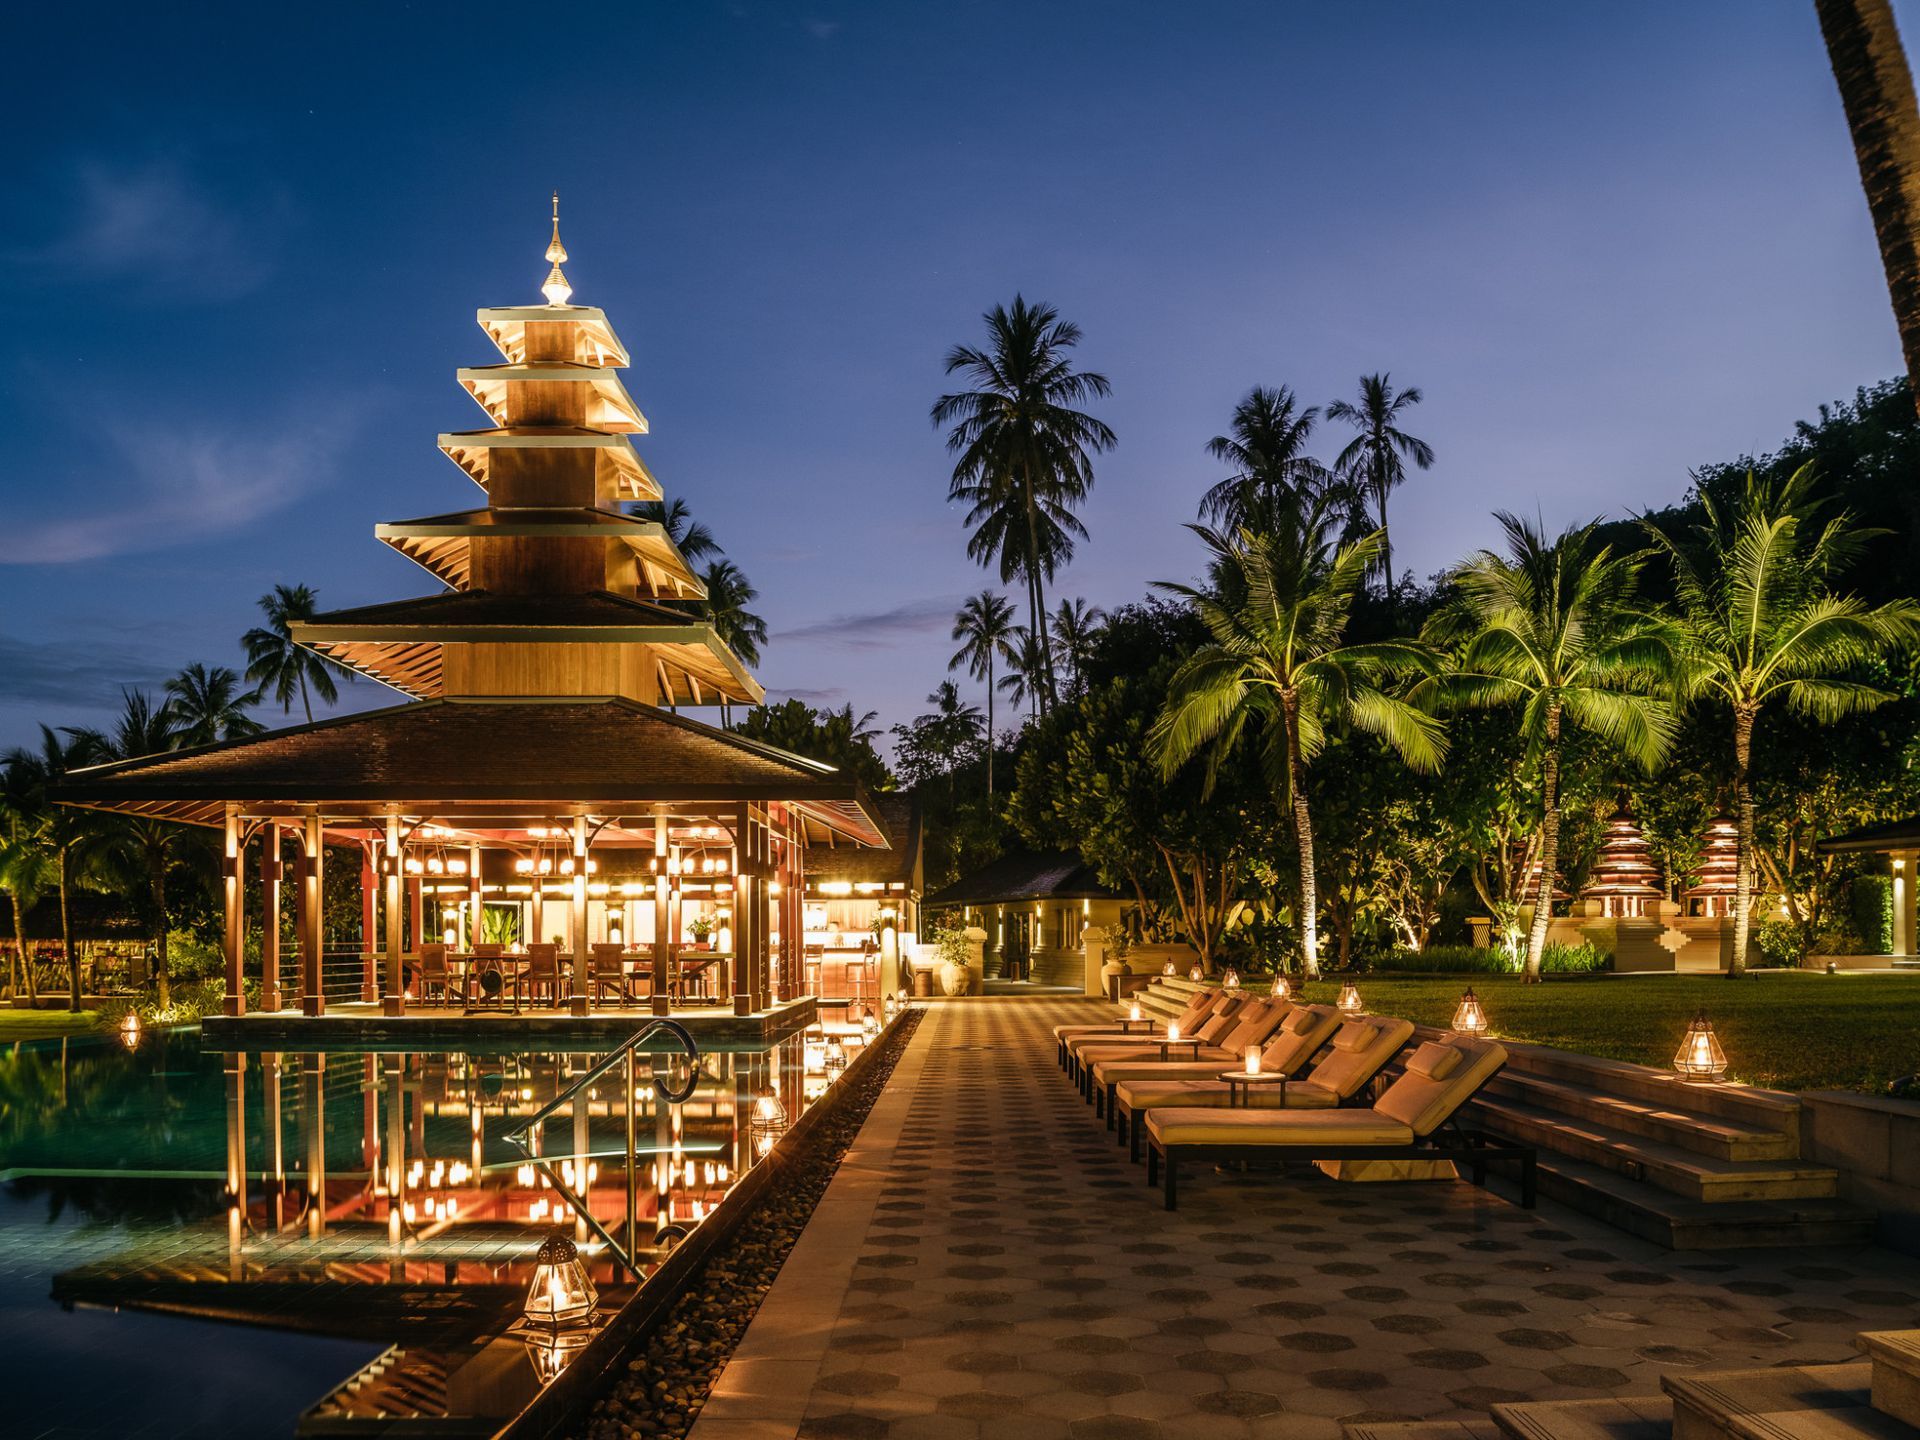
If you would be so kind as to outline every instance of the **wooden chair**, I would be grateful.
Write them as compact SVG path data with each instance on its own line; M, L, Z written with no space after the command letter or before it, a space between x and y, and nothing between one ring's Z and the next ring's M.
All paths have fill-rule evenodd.
M465 980L454 975L448 963L448 947L443 943L422 944L420 955L420 987L422 1003L426 1001L436 987L440 990L442 1004L450 1004L456 990L464 1003L467 993Z
M601 943L590 946L592 965L592 983L596 1002L609 987L618 994L622 1004L634 1003L635 996L629 984L625 969L626 956L624 947L616 943Z
M541 942L528 945L528 964L515 978L514 986L517 999L523 987L530 1001L538 990L545 988L551 1004L557 1006L560 1000L561 984L557 946L550 942Z

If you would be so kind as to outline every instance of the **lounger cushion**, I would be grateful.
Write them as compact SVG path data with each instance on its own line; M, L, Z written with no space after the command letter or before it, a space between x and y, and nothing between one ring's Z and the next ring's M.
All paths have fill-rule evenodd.
M1419 1046L1407 1060L1405 1064L1406 1071L1434 1080L1444 1080L1460 1066L1463 1053L1453 1046L1434 1042L1425 1042Z
M1402 1047L1413 1033L1413 1027L1409 1021L1386 1017L1376 1017L1365 1020L1348 1022L1335 1037L1335 1049L1315 1066L1309 1078L1314 1082L1329 1087L1344 1100L1358 1095ZM1357 1030L1366 1043L1357 1048L1349 1048L1340 1042Z
M1482 1085L1506 1063L1507 1051L1494 1041L1462 1039L1452 1043L1463 1056L1460 1065L1442 1080L1407 1071L1386 1089L1374 1109L1407 1125L1416 1135L1425 1136L1434 1132L1479 1090Z
M1188 1067L1190 1062L1183 1060L1169 1064L1161 1062L1156 1055L1143 1058L1116 1058L1095 1063L1092 1068L1095 1083L1102 1086L1123 1080L1158 1078L1177 1066ZM1201 1047L1199 1066L1203 1076L1216 1078L1240 1058L1218 1047Z
M1306 1033L1324 1022L1321 1011L1325 1008L1303 1005L1294 1007L1283 1023L1283 1030L1287 1033L1297 1035Z
M1364 1021L1350 1021L1343 1024L1334 1036L1333 1045L1336 1050L1354 1052L1366 1049L1376 1038L1376 1028Z
M1115 1089L1116 1103L1133 1113L1165 1106L1207 1106L1226 1107L1229 1102L1229 1088L1224 1081L1203 1077L1164 1077L1157 1075L1120 1082ZM1337 1097L1323 1088L1289 1084L1284 1091L1284 1109L1327 1109L1337 1106ZM1279 1087L1268 1086L1254 1089L1252 1108L1282 1109L1282 1093Z
M1271 1148L1394 1145L1411 1144L1415 1134L1409 1125L1370 1109L1279 1110L1182 1108L1146 1111L1147 1133L1165 1145L1215 1145Z
M1216 1043L1228 1033L1237 1022L1237 1016L1242 1007L1242 1001L1230 998L1213 1011L1194 1034L1204 1043L1211 1044Z
M1239 1022L1222 1042L1224 1048L1242 1055L1248 1046L1263 1046L1284 1021L1286 1010L1284 1006L1257 1002L1240 1012L1236 1018Z

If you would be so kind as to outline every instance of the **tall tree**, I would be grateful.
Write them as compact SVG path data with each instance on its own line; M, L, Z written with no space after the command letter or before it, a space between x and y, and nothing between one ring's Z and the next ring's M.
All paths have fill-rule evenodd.
M58 733L42 724L39 749L15 748L2 761L36 818L34 825L54 859L63 947L69 974L69 1010L76 1012L82 1010L80 958L73 940L69 902L79 856L88 841L95 824L94 814L53 802L50 791L70 773L106 758L97 736L83 730Z
M1305 450L1319 415L1317 407L1301 407L1292 389L1283 385L1276 388L1255 387L1235 406L1228 434L1214 436L1205 447L1208 454L1231 468L1230 475L1207 490L1200 501L1200 516L1228 535L1241 528L1268 529L1283 523L1283 511L1308 509L1323 500L1335 475Z
M30 767L16 767L0 760L0 888L7 892L10 903L17 969L10 969L9 982L16 994L23 981L30 1005L37 1001L37 981L28 955L24 917L54 882L54 865L39 823L41 817L35 777Z
M994 724L995 676L998 662L1015 660L1014 637L1017 633L1012 605L1005 597L991 590L985 590L967 599L955 617L950 638L962 643L949 662L949 672L965 666L971 678L986 682L987 795L994 795Z
M243 691L239 675L227 666L208 666L196 661L165 682L166 703L177 730L177 745L199 746L261 734L266 728L246 712L261 699L257 691Z
M1542 813L1538 879L1525 963L1526 978L1539 980L1551 910L1561 831L1560 776L1563 724L1570 721L1649 770L1658 764L1676 732L1676 711L1660 690L1673 669L1673 636L1666 622L1638 607L1637 594L1641 557L1616 555L1597 538L1597 522L1570 528L1551 541L1531 522L1503 513L1496 516L1507 538L1507 554L1481 551L1457 567L1450 578L1450 597L1429 623L1429 638L1457 646L1452 668L1430 684L1439 697L1458 706L1521 705L1521 735L1541 766Z
M1077 598L1061 600L1051 620L1049 641L1056 672L1065 671L1068 691L1076 697L1080 692L1083 672L1092 649L1097 629L1104 618L1104 612Z
M914 787L937 775L945 778L949 802L952 798L954 770L969 761L981 738L982 718L979 708L963 700L954 681L944 680L926 697L934 711L915 718L910 724L894 726L896 759L904 782Z
M302 703L306 722L313 722L312 694L331 704L339 698L335 678L354 679L354 672L293 640L291 624L312 620L317 612L316 594L306 585L289 586L280 584L258 601L267 623L246 632L241 641L248 658L246 679L256 685L258 695L270 692L288 713L296 697Z
M1748 477L1734 504L1723 506L1703 492L1699 498L1706 517L1683 542L1650 524L1645 528L1671 562L1681 619L1683 687L1689 695L1711 694L1731 708L1738 857L1733 942L1727 973L1735 978L1744 972L1755 877L1755 802L1753 786L1753 741L1757 719L1770 700L1825 722L1893 700L1893 692L1863 681L1862 670L1891 650L1920 639L1920 604L1905 599L1870 608L1855 596L1835 593L1832 582L1852 564L1874 532L1856 526L1845 511L1818 522L1811 464L1782 479Z
M760 664L760 646L768 639L768 627L763 617L748 608L758 597L758 592L741 569L731 560L720 558L710 562L700 577L708 595L697 609L714 628L716 634L749 666ZM730 704L722 700L722 725L729 720Z
M204 850L201 840L188 825L148 816L104 816L88 840L89 857L120 881L145 886L147 919L154 948L154 974L160 1007L171 1005L169 941L171 925L168 907L168 886L172 872L190 856ZM105 760L129 760L175 748L180 732L171 710L164 704L156 706L146 692L131 690L123 694L123 709L112 730L100 736L88 732L90 742Z
M1112 449L1117 439L1107 425L1077 407L1111 393L1105 375L1074 369L1071 354L1083 333L1046 303L1030 305L1018 294L1011 307L996 306L984 316L989 338L985 348L957 344L945 358L946 374L963 373L975 388L941 396L931 409L932 424L949 428L946 448L956 456L948 499L968 503L969 557L983 565L997 563L1001 582L1022 578L1028 594L1028 630L1044 637L1046 621L1045 582L1072 557L1074 540L1088 534L1074 512L1094 483L1093 456ZM1051 704L1059 692L1044 644L1041 650L1043 698Z
M1046 680L1046 645L1025 626L1015 628L1010 641L1012 653L1007 663L1007 671L998 681L998 689L1006 695L1016 712L1023 706L1027 706L1031 718L1039 718Z
M1920 406L1920 109L1890 0L1814 0L1822 33L1849 127L1863 187L1877 237L1914 403Z
M660 524L683 558L691 562L720 556L722 552L711 530L704 524L694 520L685 500L676 498L642 502L633 509L638 518Z
M1166 707L1153 732L1162 775L1171 776L1198 752L1207 748L1210 777L1245 738L1257 745L1264 772L1290 811L1299 859L1298 929L1306 975L1318 975L1318 896L1306 771L1333 729L1348 726L1380 736L1415 769L1436 770L1445 754L1445 735L1438 720L1384 688L1397 674L1430 674L1433 661L1425 647L1402 640L1350 645L1345 638L1354 600L1378 556L1383 537L1377 531L1349 544L1336 545L1323 507L1314 507L1283 526L1266 531L1241 530L1231 536L1193 526L1212 551L1212 587L1163 586L1189 599L1208 628L1210 641L1183 662L1170 683Z
M1423 471L1431 467L1435 457L1430 444L1399 429L1401 412L1422 401L1422 393L1416 386L1395 391L1386 372L1361 377L1358 403L1336 400L1327 408L1327 419L1348 423L1359 432L1336 458L1335 468L1374 503L1383 540L1382 563L1389 604L1394 600L1396 583L1388 524L1388 498L1404 482L1407 460Z
M791 697L781 703L758 706L742 717L736 733L833 765L845 771L873 791L893 788L892 777L873 745L879 737L874 711L856 716L850 703L837 710L816 710Z

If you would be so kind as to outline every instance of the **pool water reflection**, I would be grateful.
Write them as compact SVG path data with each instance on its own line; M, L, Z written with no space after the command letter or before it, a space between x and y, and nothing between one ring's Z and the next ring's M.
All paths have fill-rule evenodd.
M665 1052L638 1055L631 1122L623 1064L583 1088L543 1124L541 1154L607 1235L635 1238L631 1270L507 1136L583 1077L605 1054L500 1051L267 1053L205 1052L191 1031L20 1046L0 1059L0 1339L13 1373L32 1376L21 1433L65 1436L335 1433L377 1415L414 1417L423 1430L470 1431L511 1417L567 1362L573 1342L520 1326L538 1245L552 1233L572 1238L609 1315L767 1152L782 1129L822 1095L868 1035L838 1022L763 1049L703 1051L686 1101L660 1099L651 1080L684 1089L686 1057ZM213 1332L214 1320L253 1328Z

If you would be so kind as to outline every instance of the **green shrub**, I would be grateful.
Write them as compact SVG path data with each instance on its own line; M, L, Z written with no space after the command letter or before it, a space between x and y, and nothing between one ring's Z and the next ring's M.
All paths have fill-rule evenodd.
M1468 945L1430 945L1419 951L1397 949L1376 958L1372 969L1382 973L1431 974L1511 974L1515 967L1504 951Z
M1597 974L1609 969L1612 963L1612 955L1587 941L1576 945L1549 943L1543 948L1542 974Z
M1760 952L1762 963L1769 966L1797 968L1808 949L1806 927L1790 919L1776 917L1762 920L1754 928L1754 944Z

